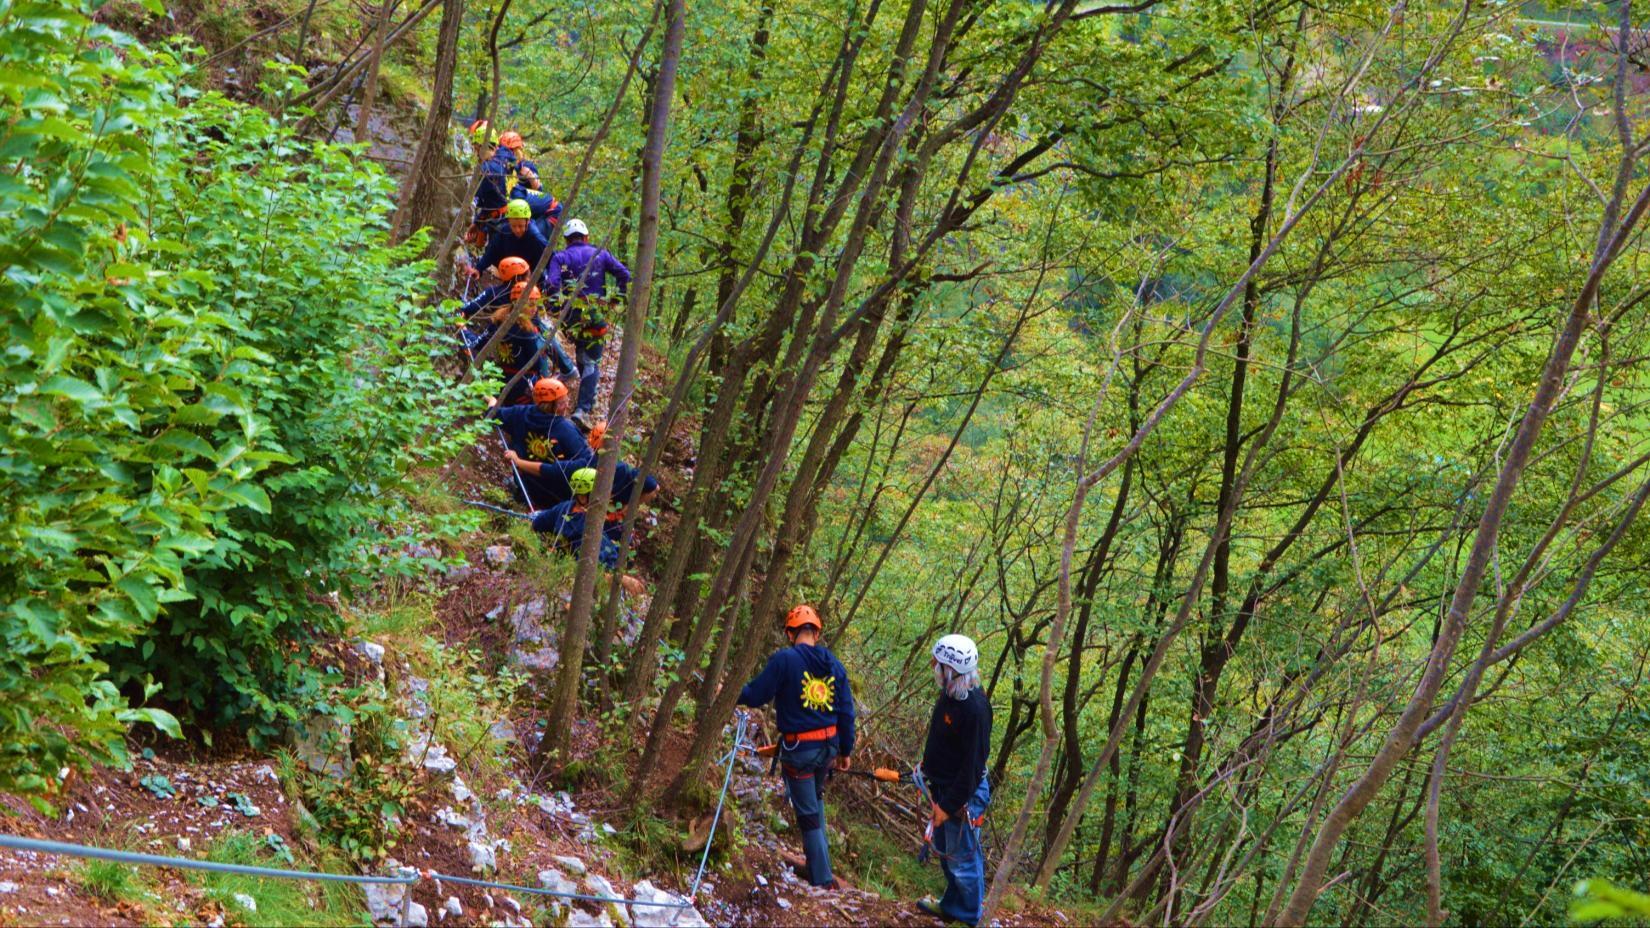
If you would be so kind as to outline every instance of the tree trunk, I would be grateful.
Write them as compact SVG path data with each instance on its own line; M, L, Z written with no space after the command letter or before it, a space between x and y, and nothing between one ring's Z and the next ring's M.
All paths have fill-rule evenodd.
M376 22L372 50L366 66L364 86L359 104L353 138L353 142L371 144L370 119L376 96L382 55L385 46L389 23L396 0L384 0Z
M636 265L618 366L611 395L626 395L634 382L653 282L658 240L658 217L663 165L675 83L685 29L685 0L669 0L655 103L649 122L643 165L641 212ZM563 637L558 678L546 732L535 754L540 761L556 758L566 745L573 726L594 599L603 518L592 516L586 520L570 613ZM591 511L604 513L610 498L616 464L628 414L625 407L608 422L611 450L603 453L599 462L597 484L591 496Z
M402 185L392 226L392 238L398 242L420 228L437 226L442 214L443 186L441 175L449 143L449 131L453 110L453 89L459 39L463 23L465 0L443 0L442 17L440 22L430 108L410 170Z

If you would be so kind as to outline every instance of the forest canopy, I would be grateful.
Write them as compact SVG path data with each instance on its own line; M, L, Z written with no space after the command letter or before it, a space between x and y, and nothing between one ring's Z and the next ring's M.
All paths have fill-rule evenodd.
M1650 601L1644 504L1650 496L1650 314L1646 314L1650 5L1437 2L837 0L587 3L450 0L343 8L281 0L278 30L211 33L200 9L12 3L1 9L0 305L9 334L0 379L8 412L0 458L0 790L51 803L68 767L124 763L132 726L274 739L338 700L337 679L312 651L343 632L345 603L424 568L420 544L477 530L441 465L493 451L474 418L495 385L456 352L450 316L464 292L462 241L479 181L470 125L519 131L548 190L636 275L615 323L596 501L612 495L619 458L666 477L669 543L621 541L607 574L590 542L569 577L559 665L528 689L550 719L533 763L565 770L576 718L602 718L636 788L661 809L688 802L789 607L812 602L853 683L867 744L904 756L919 750L933 696L928 647L946 632L973 637L994 716L988 913L1011 891L1082 908L1094 921L1175 924L1507 924L1561 921L1579 878L1641 886L1650 870ZM648 586L634 647L615 648L622 573L635 566ZM383 157L378 111L414 114L403 157ZM1632 911L1594 882L1593 916ZM640 368L663 387L631 395Z

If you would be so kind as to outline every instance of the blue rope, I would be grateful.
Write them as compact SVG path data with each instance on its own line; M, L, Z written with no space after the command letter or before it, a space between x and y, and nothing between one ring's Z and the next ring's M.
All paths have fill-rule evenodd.
M742 714L738 719L733 745L727 757L727 764L723 783L702 856L688 896L690 899L695 898L705 869L719 819L724 807L731 779L733 768L739 749L743 742L747 729L748 717Z
M63 842L40 840L0 834L0 848L99 859L131 864L161 866L268 877L368 884L413 884L421 878L416 874L390 877L380 876L361 876L292 870L233 864L99 848Z
M596 903L675 909L691 908L705 871L717 826L727 798L734 763L747 730L747 719L741 716L736 727L734 743L727 756L723 783L702 857L686 900L681 902L663 902L568 892L481 880L430 871L424 871L395 876L361 876L221 863L185 858L124 851L0 834L0 848L106 860L137 865L162 866L265 877L370 884L411 885L426 877L446 882ZM410 892L402 898L410 902Z

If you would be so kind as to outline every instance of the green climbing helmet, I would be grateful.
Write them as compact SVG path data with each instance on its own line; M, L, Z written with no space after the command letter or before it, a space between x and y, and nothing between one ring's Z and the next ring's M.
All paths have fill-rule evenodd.
M595 468L588 467L575 470L569 477L569 485L574 494L579 495L590 494L593 490L596 482L597 472Z
M531 208L528 202L524 199L516 198L509 201L506 208L506 217L509 219L531 219Z

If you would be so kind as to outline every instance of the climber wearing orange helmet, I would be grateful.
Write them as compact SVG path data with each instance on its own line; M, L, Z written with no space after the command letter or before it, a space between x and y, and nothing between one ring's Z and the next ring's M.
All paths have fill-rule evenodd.
M836 886L831 870L822 802L825 774L833 766L846 771L855 742L853 698L844 666L819 640L824 624L812 606L798 605L787 614L784 627L792 645L773 654L762 672L742 689L737 704L756 708L773 702L781 737L780 758L783 777L802 837L807 864L804 875L813 886Z
M476 218L477 222L485 222L496 218L507 202L511 190L519 179L526 176L536 176L536 166L531 162L523 160L524 141L518 132L511 130L498 135L496 146L482 163L482 177L475 196ZM485 140L489 130L485 120L478 120L470 126L472 144L478 153L488 151Z
M563 415L569 394L567 387L555 378L541 377L531 387L532 405L499 406L489 397L489 415L499 419L507 444L506 457L522 475L528 497L526 501L530 509L547 509L573 496L567 481L568 474L594 463L595 455L580 431Z
M516 285L524 280L531 269L525 258L511 256L501 260L497 267L498 275L504 282L486 289L460 307L461 322L471 322L486 314L496 313L500 308L508 309L518 291ZM551 333L547 331L540 334L546 350L544 354L553 359L564 378L570 380L577 374L572 361ZM473 352L484 344L487 336L475 330L467 329L462 333L468 346ZM539 376L548 376L548 364L545 357L540 357ZM524 364L530 354L517 361ZM539 351L535 345L533 353Z
M543 343L537 320L542 304L542 297L537 287L530 287L525 278L518 278L507 286L509 291L506 297L496 302L489 315L482 309L486 323L480 332L467 332L466 339L474 349L490 340L495 332L509 320L516 300L527 294L523 309L498 342L493 357L501 367L505 381L510 381L525 366L532 365L535 369L517 381L503 401L507 405L529 402L529 392L535 379L548 377L548 363L540 349Z

